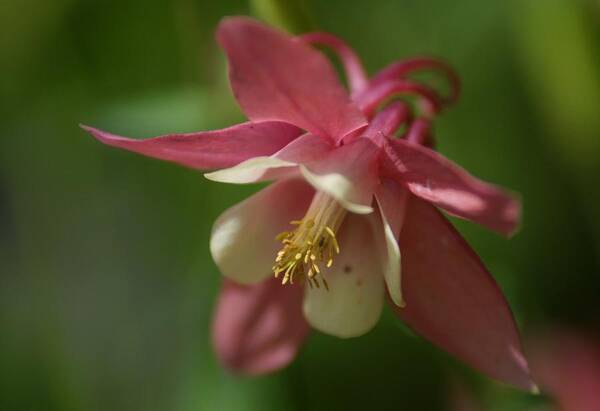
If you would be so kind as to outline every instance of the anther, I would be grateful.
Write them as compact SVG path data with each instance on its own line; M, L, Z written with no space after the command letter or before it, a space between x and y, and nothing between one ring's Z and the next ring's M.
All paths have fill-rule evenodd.
M275 238L282 243L282 248L276 255L273 272L276 279L283 272L282 284L293 284L295 280L308 282L310 287L320 287L320 282L323 281L324 287L328 290L328 285L323 277L321 267L330 268L333 264L333 254L339 254L340 250L335 234L345 216L346 212L335 200L322 192L317 192L305 217L300 220L294 220L289 223L296 228L292 231L284 231Z

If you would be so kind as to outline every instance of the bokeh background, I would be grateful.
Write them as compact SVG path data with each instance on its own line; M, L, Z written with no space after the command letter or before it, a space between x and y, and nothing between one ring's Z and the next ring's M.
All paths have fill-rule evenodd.
M233 377L219 368L210 346L211 313L221 278L207 250L211 223L221 211L257 190L259 186L229 186L208 182L197 172L102 146L79 129L78 122L137 137L224 127L243 119L228 90L224 58L212 38L215 26L223 15L250 14L297 31L319 28L343 37L363 56L370 73L393 60L417 54L441 55L455 66L463 79L462 100L435 123L440 151L478 176L522 193L525 219L519 235L508 241L473 225L453 220L485 261L509 299L526 339L541 329L558 325L595 330L600 311L600 2L588 0L457 0L308 0L304 2L176 0L3 0L0 5L0 344L0 410L176 410L348 410L352 409L451 410L450 393L466 389L488 410L516 411L545 406L547 398L527 394L482 377L406 330L389 312L375 330L362 338L343 341L314 332L295 364L274 375L254 379Z

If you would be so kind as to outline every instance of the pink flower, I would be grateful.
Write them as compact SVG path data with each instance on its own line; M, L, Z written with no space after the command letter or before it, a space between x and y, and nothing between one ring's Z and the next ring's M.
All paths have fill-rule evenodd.
M213 339L219 359L229 368L246 374L259 374L280 368L292 361L308 333L309 326L338 337L354 337L366 333L377 323L387 293L394 312L408 325L435 344L492 377L526 389L532 387L527 364L521 352L518 332L505 298L477 256L436 207L504 234L512 233L518 223L519 203L510 195L475 178L426 146L431 145L430 121L436 113L458 96L458 79L442 62L423 58L395 63L368 80L356 54L340 40L323 32L292 38L243 16L223 19L216 35L229 60L231 86L240 106L251 121L221 130L163 136L145 140L129 139L86 127L90 133L103 143L194 168L214 171L204 175L211 180L229 183L249 183L274 180L273 184L223 213L214 224L210 249L216 263L226 277L216 311ZM421 69L438 70L448 78L452 91L446 98L425 85L409 79L408 74ZM329 45L341 57L352 93L347 94L325 56L309 44ZM406 93L417 98L416 118L410 105L401 101L385 104L391 97ZM394 136L399 127L407 127L401 139Z

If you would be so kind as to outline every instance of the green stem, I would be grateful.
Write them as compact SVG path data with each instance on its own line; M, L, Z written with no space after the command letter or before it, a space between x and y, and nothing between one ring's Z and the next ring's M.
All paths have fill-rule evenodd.
M314 30L315 26L314 21L310 14L308 5L305 0L250 0L250 4L254 14L267 23L285 30L294 34Z

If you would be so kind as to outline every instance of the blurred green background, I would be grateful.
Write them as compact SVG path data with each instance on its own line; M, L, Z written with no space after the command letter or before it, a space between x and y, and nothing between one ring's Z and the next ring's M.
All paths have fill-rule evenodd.
M507 295L525 336L551 324L593 327L600 317L600 3L590 0L458 0L326 0L290 4L282 1L134 0L3 0L0 6L0 139L0 410L243 410L347 410L352 409L449 410L448 396L457 380L469 387L487 410L517 411L546 401L481 377L407 331L388 312L374 331L359 339L343 341L315 332L293 366L272 376L253 379L232 377L220 369L210 347L211 312L221 278L207 250L211 224L218 214L260 187L220 185L204 180L199 173L100 145L77 127L82 122L121 134L140 137L224 127L243 119L228 89L224 58L213 40L214 27L223 15L250 14L281 23L294 30L317 28L342 36L360 53L371 73L393 60L417 54L433 54L451 61L463 78L462 100L435 124L440 151L478 176L522 193L525 219L520 233L510 242L471 224L454 221L486 262Z

